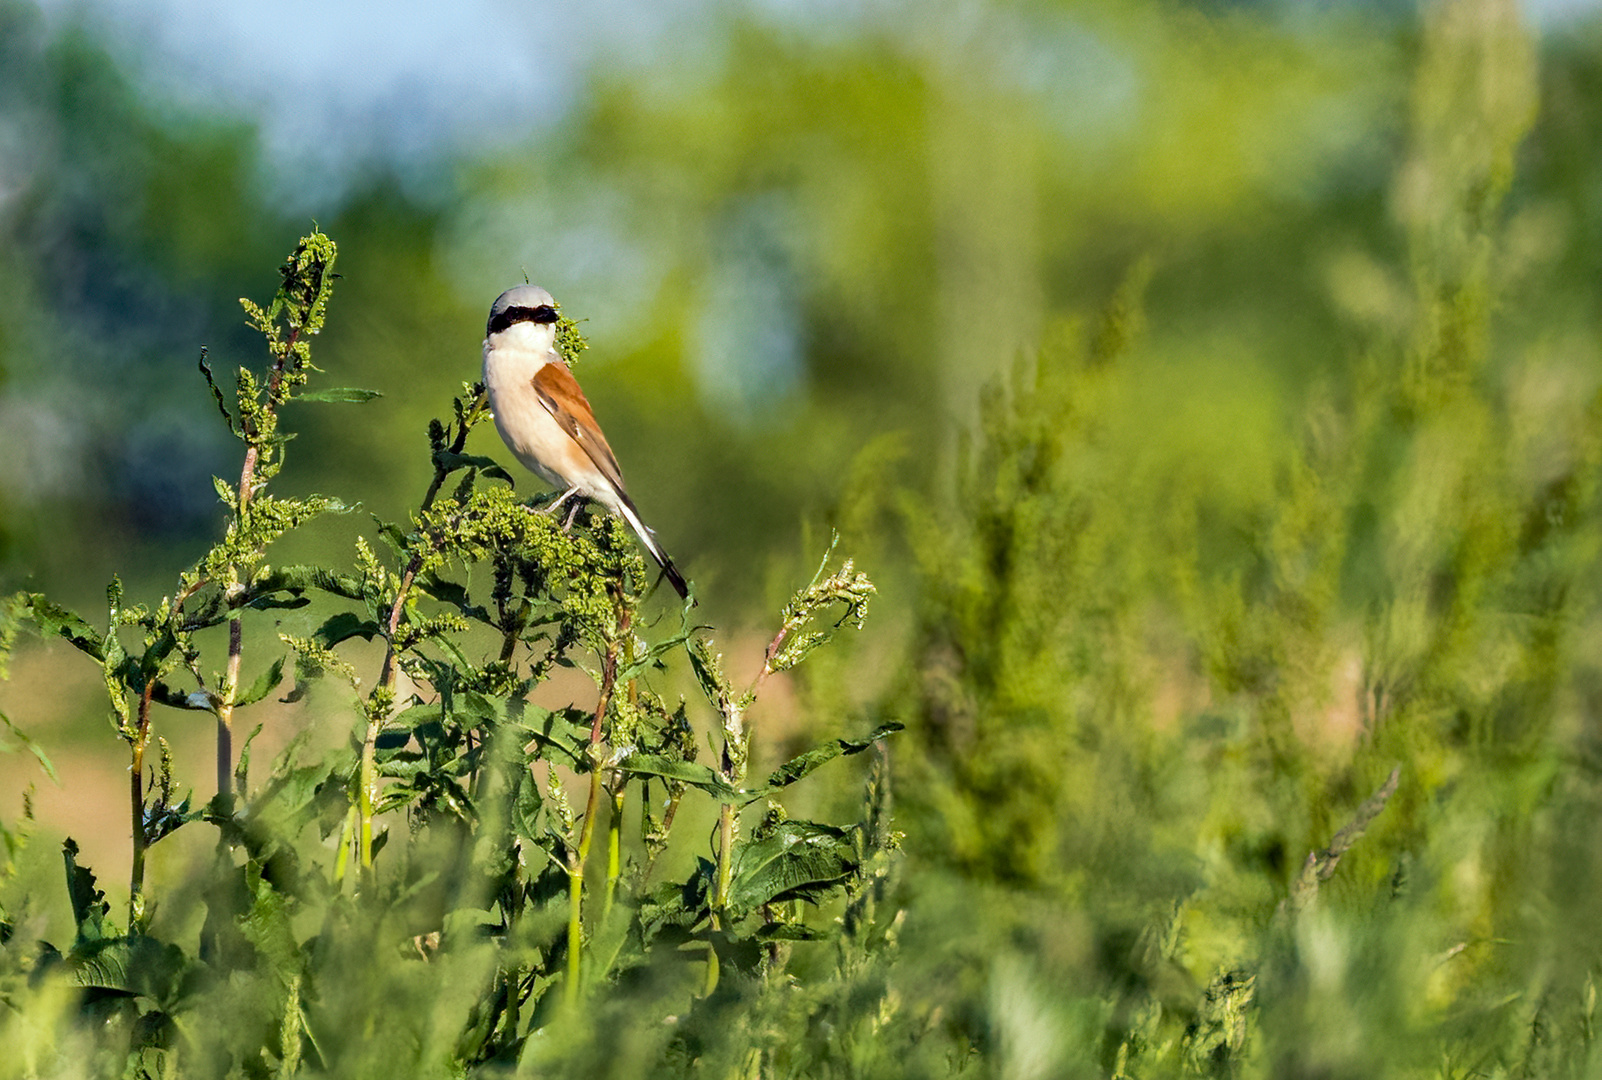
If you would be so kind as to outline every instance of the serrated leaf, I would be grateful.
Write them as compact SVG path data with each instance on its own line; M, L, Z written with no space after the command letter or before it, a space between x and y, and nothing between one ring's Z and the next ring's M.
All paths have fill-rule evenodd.
M264 672L251 685L235 702L236 706L245 706L261 701L278 686L282 680L287 656L278 659Z
M131 996L135 993L130 972L128 949L125 942L120 940L108 940L102 943L102 947L88 954L69 960L67 967L72 983L77 986L125 994Z
M296 609L307 606L311 603L310 599L297 593L284 598L269 595L260 597L241 606L253 610L286 609Z
M537 847L543 832L541 817L543 802L537 783L527 780L519 784L511 809L511 828L515 835L529 841Z
M98 660L104 660L104 645L101 635L77 614L48 600L41 594L24 594L20 613L32 621L42 636L60 636L71 642L74 646Z
M359 636L369 641L380 632L376 621L362 618L353 612L341 612L326 619L312 635L310 639L325 648L331 648L353 637Z
M278 567L250 589L253 595L258 596L280 591L293 591L313 588L350 599L362 599L361 585L357 579L349 575L339 574L317 566L297 566Z
M152 806L147 808L144 823L146 846L151 846L174 832L183 825L196 820L201 820L204 816L203 812L191 812L193 792L191 792L176 806Z
M233 773L235 788L236 792L245 792L247 788L252 745L256 737L260 735L263 729L263 725L258 723L242 742Z
M417 587L426 594L435 599L466 610L470 605L470 597L465 587L459 583L440 578L437 574L430 572L418 575L415 581ZM475 607L471 610L479 612L485 611L482 607Z
M244 869L245 886L252 896L251 909L237 917L237 924L244 937L254 946L258 958L265 962L266 967L285 980L300 969L301 954L291 925L288 898L264 878L262 865L252 859Z
M194 711L215 711L220 701L213 692L200 690L189 692L177 690L162 681L153 683L151 696L153 702L172 708Z
M798 781L836 757L854 755L868 749L884 737L905 728L900 722L889 722L882 725L864 740L838 739L822 744L791 759L770 774L762 788L748 792L747 803Z
M234 416L227 406L223 393L215 380L214 375L210 367L208 349L203 345L200 350L199 369L202 373L218 408L225 420L231 433L239 436L240 432Z
M381 392L358 388L343 387L311 391L296 394L288 400L298 402L349 403L362 404L375 398L383 396Z
M668 882L657 886L641 899L637 917L647 938L665 926L676 926L688 929L703 921L710 913L710 898L715 887L716 866L704 858L697 858L697 870L683 883Z
M544 710L530 705L515 726L530 733L546 747L558 751L568 759L567 764L578 766L587 763L587 749L589 738L588 723L580 723L572 717L583 715L572 709Z
M778 824L770 835L747 843L736 852L728 904L737 913L748 912L762 904L795 899L816 901L849 878L858 869L853 831L806 821L786 821Z
M499 720L505 717L505 703L499 699L493 698L475 691L467 691L455 696L455 713L481 720Z
M659 755L643 754L631 754L620 763L619 768L626 774L637 776L651 776L680 781L712 794L723 802L735 803L745 801L747 794L733 787L708 765Z
M79 852L77 844L69 837L63 842L63 856L67 880L67 888L76 928L77 943L102 940L112 936L114 932L105 922L111 908L102 891L98 889L94 873L86 867L79 866L77 860Z
M447 474L463 468L478 468L482 475L502 480L515 486L514 478L499 464L493 459L486 456L455 453L441 450L433 455L434 464Z
M142 996L164 1005L172 1003L179 994L189 964L180 947L140 935L91 943L75 950L66 959L66 968L76 986L132 996Z
M661 666L663 657L676 651L692 639L694 631L688 629L672 635L654 644L631 663L620 667L616 676L619 683L636 678L650 669Z
M380 537L396 556L406 554L408 540L406 535L397 524L384 522L375 517L375 522L378 526Z

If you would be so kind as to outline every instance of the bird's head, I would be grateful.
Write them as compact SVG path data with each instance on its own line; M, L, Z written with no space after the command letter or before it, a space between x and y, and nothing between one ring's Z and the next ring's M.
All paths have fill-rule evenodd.
M555 301L545 289L532 285L522 285L503 292L492 305L486 328L486 339L492 344L503 341L544 350L554 349L556 324L558 317Z

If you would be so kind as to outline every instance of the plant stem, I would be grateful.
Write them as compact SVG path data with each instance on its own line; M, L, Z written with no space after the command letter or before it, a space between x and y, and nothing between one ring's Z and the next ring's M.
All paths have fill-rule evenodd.
M514 965L505 973L507 998L504 1024L510 1039L516 1039L520 1022L520 1015L522 971L521 965Z
M714 933L721 930L732 884L732 863L737 821L736 807L731 803L723 802L720 807L718 832L717 873L715 891L711 906L710 928ZM721 764L723 777L730 784L736 786L743 782L748 741L740 704L725 702L724 735ZM708 964L704 994L709 996L716 988L719 977L718 961L715 946L709 943Z
M723 913L727 907L732 879L732 858L735 835L736 817L734 805L724 802L720 808L718 834L719 840L716 889L711 908L710 929L714 932L721 931L723 922ZM719 979L719 963L715 945L709 942L704 996L710 996L717 987Z
M343 882L348 865L352 846L353 836L356 830L358 818L358 807L353 804L349 810L341 830L339 849L336 857L335 874L335 881Z
M223 812L231 811L232 735L232 722L242 658L242 619L236 614L229 622L229 650L226 676L222 688L222 699L216 710L217 722L216 773L218 798ZM256 486L255 472L260 459L262 432L259 427L247 432L247 448L241 470L235 525L241 531L245 530L248 508ZM283 350L276 355L268 376L265 412L269 418L275 417L275 404L282 384L286 362L292 355L300 332L300 326L291 326ZM237 577L237 571L230 571L230 580Z
M580 995L582 967L582 903L584 887L584 872L593 839L594 821L599 808L601 784L601 772L593 743L591 760L592 768L589 792L577 850L568 869L570 877L570 909L569 916L566 1000L569 1005L576 1004Z
M611 794L611 812L608 831L607 876L601 918L602 923L606 923L610 917L617 887L621 874L621 849L620 838L625 806L626 788L621 786Z
M765 649L764 663L743 700L727 699L722 702L724 738L721 760L722 777L731 785L738 787L744 780L749 751L749 730L745 724L745 713L755 701L766 679L773 672L773 662L793 625L788 622L782 625ZM720 807L718 831L717 874L715 890L711 905L710 929L715 933L721 930L732 886L732 863L738 823L737 809L733 803L723 802ZM708 962L704 992L708 997L716 989L719 978L719 965L715 947L709 943Z
M382 717L375 717L370 710L361 759L358 800L360 865L365 872L372 869L372 858L373 819L375 815L377 796L376 755L376 738L382 723Z
M132 862L130 874L129 929L131 934L143 915L143 886L147 840L144 818L143 765L150 727L150 707L156 679L147 679L139 704L136 738L131 747L130 780L130 802L132 829Z
M602 751L603 725L615 684L620 640L628 630L630 616L618 597L618 633L608 639L602 661L601 684L589 740L590 785L577 848L569 863L570 895L566 1000L570 1006L577 1003L581 987L582 961L582 905L585 869L593 840L595 820L599 810L604 758Z
M229 651L225 680L222 688L223 699L217 710L216 784L219 799L232 793L231 777L232 765L232 720L242 658L242 620L236 616L229 622ZM226 811L232 807L225 805L221 808Z

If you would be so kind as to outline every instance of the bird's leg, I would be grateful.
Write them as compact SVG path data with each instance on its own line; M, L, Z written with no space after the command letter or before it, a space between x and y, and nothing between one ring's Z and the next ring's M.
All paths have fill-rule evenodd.
M582 500L575 500L572 505L563 526L563 533L569 532L579 510L582 504Z
M540 512L554 515L558 508L571 497L579 492L579 487L575 485L570 487L554 501L541 509ZM575 502L574 507L575 511L579 504ZM571 513L568 521L571 522Z

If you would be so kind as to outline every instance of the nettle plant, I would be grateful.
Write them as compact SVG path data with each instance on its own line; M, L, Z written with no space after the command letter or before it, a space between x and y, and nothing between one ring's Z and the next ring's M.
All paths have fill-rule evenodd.
M463 452L470 430L489 417L481 387L466 385L447 419L428 426L434 476L408 526L379 523L375 542L358 538L353 569L273 563L273 544L316 517L352 509L333 497L283 498L267 490L284 463L283 407L296 402L363 403L372 391L310 388L312 340L324 323L334 278L335 243L316 233L303 239L282 268L283 285L267 308L242 301L271 358L264 375L241 367L233 395L221 390L203 353L200 366L223 419L245 449L238 483L215 481L228 518L224 535L157 604L131 604L113 581L104 629L34 593L6 601L3 646L24 626L67 640L102 668L114 730L129 752L132 870L126 919L120 923L69 839L64 852L76 939L7 969L78 988L73 1007L100 1020L98 1051L154 1075L189 1057L264 1075L369 1060L404 1000L430 1005L433 1019L412 1018L405 1042L443 1066L515 1060L533 1035L605 989L651 981L682 1007L747 986L787 985L791 942L861 933L892 848L878 758L863 823L840 825L789 819L771 796L836 757L864 752L898 725L820 744L752 784L748 712L769 676L793 667L845 625L861 626L874 586L847 561L831 570L832 544L813 579L786 604L753 684L737 689L690 604L646 615L656 584L622 524L610 516L581 514L571 531L516 495L496 461ZM258 786L249 777L249 737L236 758L232 744L251 706L280 691L295 701L316 678L339 685L355 716L349 745L313 762L293 744ZM145 852L175 830L202 824L217 830L217 860L201 881L162 894L163 905L205 904L197 946L158 939ZM204 710L216 717L217 796L201 809L179 798L159 720L164 709ZM246 623L317 603L333 609L308 635L279 634L280 656L246 657ZM703 856L665 860L691 869L676 881L657 873L685 801L700 799L715 822ZM528 696L559 667L582 668L597 686L595 705L541 709ZM364 679L340 646L358 637L384 646L376 674ZM705 705L664 697L673 664L688 666ZM584 344L565 317L558 344L570 361ZM819 919L816 905L832 899L845 907ZM227 630L221 667L208 649Z

